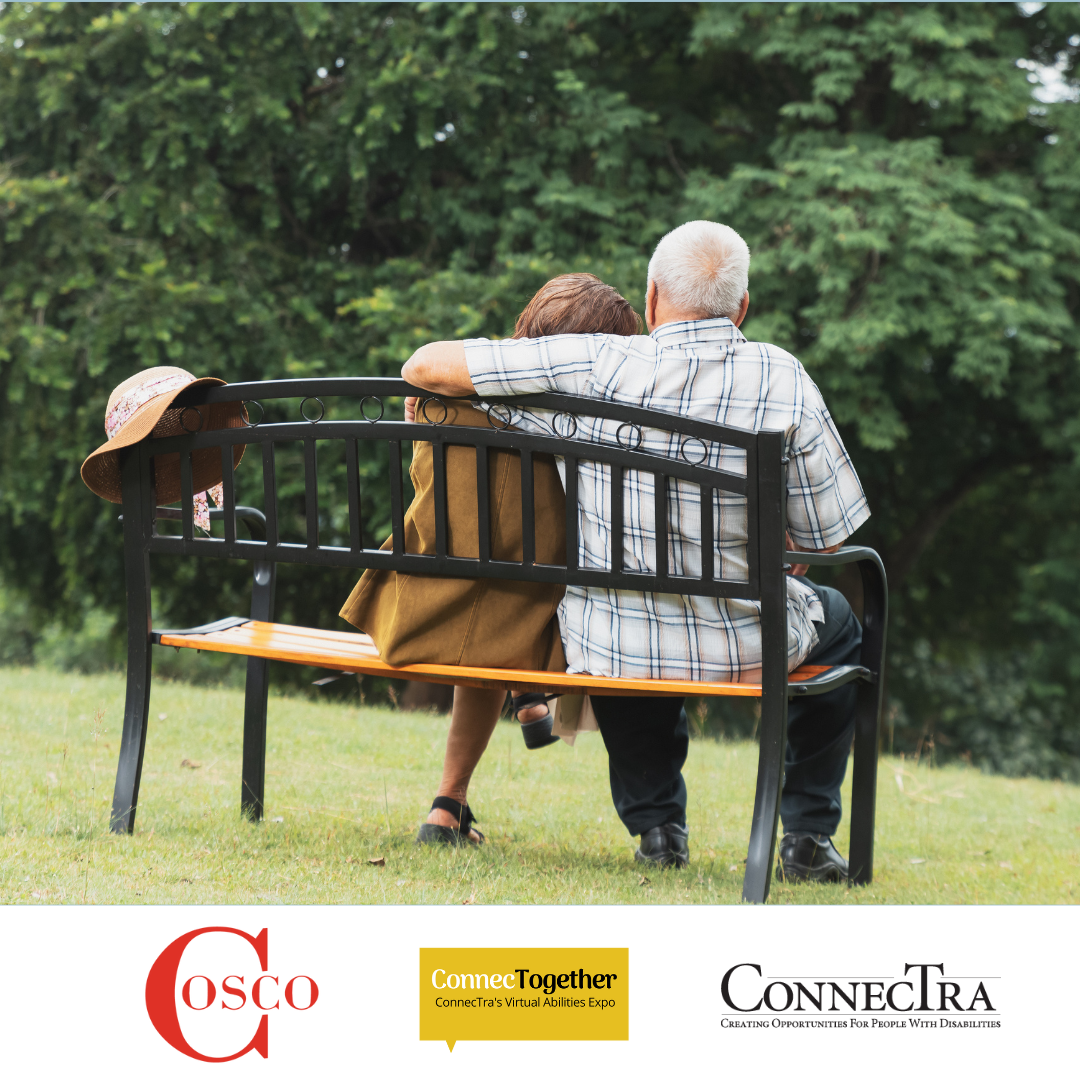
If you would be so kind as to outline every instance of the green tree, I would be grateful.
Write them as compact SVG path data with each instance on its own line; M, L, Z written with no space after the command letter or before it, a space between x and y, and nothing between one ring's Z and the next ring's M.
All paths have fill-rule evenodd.
M1080 404L1076 312L1080 297L1080 113L1068 80L1080 42L1080 6L991 4L186 4L6 5L0 15L0 565L42 611L76 618L87 602L120 611L119 535L114 514L78 483L78 463L98 443L108 390L143 364L172 363L233 380L299 375L393 373L417 344L432 337L507 333L527 296L553 272L591 268L641 304L647 255L661 233L692 216L716 217L741 230L753 249L749 335L787 347L804 361L832 407L875 508L864 538L885 551L894 589L892 696L898 743L930 740L997 768L1069 775L1080 767L1080 727L1069 699L1080 688L1076 486ZM196 621L209 595L217 612L240 605L241 571L218 566L196 586L186 566L159 567L161 618ZM282 600L288 617L331 626L347 579L286 573ZM1058 102L1032 96L1048 67L1062 74Z

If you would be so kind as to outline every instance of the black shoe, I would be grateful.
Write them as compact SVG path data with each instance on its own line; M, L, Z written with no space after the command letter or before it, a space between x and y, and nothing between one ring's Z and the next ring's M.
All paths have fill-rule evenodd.
M526 747L531 750L541 748L560 741L559 737L553 735L553 719L550 710L547 715L531 721L519 722ZM542 693L536 692L512 697L511 707L515 718L520 711L542 704L553 699L556 695L548 696Z
M639 848L635 853L635 860L665 869L671 867L679 868L687 866L689 861L688 828L671 822L648 830L641 835Z
M453 846L461 846L469 844L484 843L486 837L477 829L470 829L476 819L468 806L446 796L438 796L433 801L431 810L439 809L444 810L456 816L459 823L457 827L446 826L429 823L422 824L414 843L421 844L445 844ZM479 841L473 841L468 838L470 830L477 834Z
M849 874L848 862L838 853L829 837L822 834L801 832L784 834L779 849L779 862L776 872L777 880L783 882L813 881L818 882L838 882L847 881Z

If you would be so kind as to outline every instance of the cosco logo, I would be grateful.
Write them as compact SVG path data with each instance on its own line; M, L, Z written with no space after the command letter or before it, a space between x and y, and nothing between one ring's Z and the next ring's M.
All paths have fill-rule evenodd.
M233 1061L253 1051L268 1058L269 1013L283 1008L304 1013L317 1003L320 989L312 976L299 974L284 978L269 971L267 928L254 936L236 928L216 926L193 930L172 941L155 960L147 978L145 996L147 1011L156 1031L175 1049L192 1058L207 1062ZM251 952L260 966L254 970ZM247 1035L257 1015L254 1033Z

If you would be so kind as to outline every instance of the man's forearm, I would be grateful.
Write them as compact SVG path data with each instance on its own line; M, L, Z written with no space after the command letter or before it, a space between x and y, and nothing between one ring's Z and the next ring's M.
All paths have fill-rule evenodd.
M413 386L448 396L466 396L477 393L467 368L464 344L460 341L440 341L424 345L414 353L402 368L402 377Z
M829 554L834 553L840 549L842 543L838 544L822 549L811 548L805 547L796 543L791 539L790 534L786 535L788 551L798 551L817 552ZM790 572L795 576L804 576L807 572L809 568L809 564L799 564L797 563L792 565Z
M830 554L837 552L842 547L842 543L821 549L802 546L791 541L789 536L789 546L788 550L817 553Z

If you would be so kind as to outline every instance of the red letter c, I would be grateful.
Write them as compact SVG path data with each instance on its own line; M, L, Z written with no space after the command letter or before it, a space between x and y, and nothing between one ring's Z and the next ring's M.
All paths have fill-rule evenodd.
M271 1005L264 1005L261 1001L261 982L267 979L269 979L278 984L278 978L267 975L262 975L252 984L251 996L252 1000L256 1007L264 1011L280 1008L278 1001Z
M264 1059L268 1057L268 1017L264 1014L251 1041L237 1053L223 1057L207 1057L191 1047L184 1037L176 1010L175 992L178 969L187 945L198 936L209 933L230 933L248 941L256 951L262 970L266 972L268 965L267 932L265 927L256 938L232 927L212 926L195 930L181 936L166 947L155 961L147 978L145 996L147 1011L156 1030L175 1049L194 1059L207 1062L223 1062L237 1059L255 1049Z

